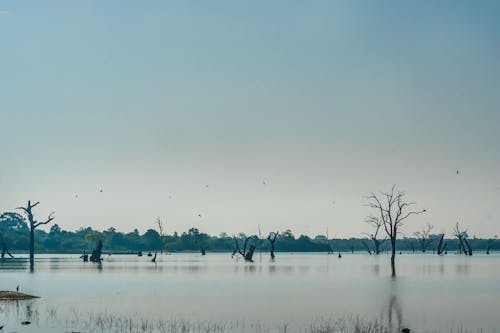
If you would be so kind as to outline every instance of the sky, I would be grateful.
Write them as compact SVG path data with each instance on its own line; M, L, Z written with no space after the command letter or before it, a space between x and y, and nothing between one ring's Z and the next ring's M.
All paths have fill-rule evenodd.
M500 234L500 13L500 2L492 1L49 1L0 1L0 211L11 211L30 200L41 202L34 211L41 220L55 210L55 222L63 229L74 230L88 225L101 231L112 226L122 231L154 229L156 216L163 220L166 232L183 231L195 226L208 233L254 233L290 229L296 234L323 235L328 227L330 237L358 237L372 229L363 221L371 212L364 197L373 191L388 190L395 184L426 214L409 219L401 231L407 236L431 223L435 231L450 234L457 221L479 238Z

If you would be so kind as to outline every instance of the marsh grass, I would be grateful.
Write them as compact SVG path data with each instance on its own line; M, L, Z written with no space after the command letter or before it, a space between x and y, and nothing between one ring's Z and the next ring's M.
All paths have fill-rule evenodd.
M76 309L70 309L60 312L58 307L47 307L44 313L46 318L41 318L40 313L29 306L27 308L21 307L11 313L3 313L9 316L17 317L21 320L28 319L44 333L49 327L51 332L98 333L397 333L402 329L385 324L386 320L370 320L362 317L346 315L339 318L311 318L310 322L300 326L287 323L278 323L274 324L258 322L251 322L243 320L213 321L177 318L143 318L138 313L124 316L112 314L107 311L91 313L80 312ZM459 324L458 326L446 331L429 330L425 331L412 330L412 333L485 333L493 331L478 329L468 329Z

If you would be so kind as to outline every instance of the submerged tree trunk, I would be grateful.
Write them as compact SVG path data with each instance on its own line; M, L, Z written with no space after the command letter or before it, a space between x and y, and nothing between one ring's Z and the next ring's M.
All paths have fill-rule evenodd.
M256 246L251 244L247 252L247 246L250 239L250 237L246 237L244 243L243 249L242 251L239 245L238 239L234 236L236 250L233 253L233 255L237 252L246 260L244 261L253 262L253 255L256 248Z
M463 239L465 246L465 251L466 249L465 254L471 256L472 256L473 252L472 254L472 248L469 242L466 238Z
M30 229L29 249L29 255L30 263L30 267L33 268L34 264L34 240L35 235L34 234L35 229L36 228L32 227Z
M444 252L446 248L446 245L444 243L444 234L441 234L440 239L438 243L437 253L438 255L442 255Z
M253 255L256 248L255 245L251 245L248 251L245 255L244 257L246 261L253 262Z
M14 257L8 250L7 243L6 245L5 241L2 241L2 249L1 258L5 258L5 256L6 254L12 258L14 258Z
M395 265L396 247L396 239L394 238L392 239L391 240L391 266L392 276L395 276L396 274Z
M91 262L95 262L100 263L102 259L101 260L102 249L103 245L101 240L100 239L96 247L92 252L90 259Z
M267 238L269 240L270 244L270 255L272 260L276 259L275 258L275 243L279 233L277 232L271 232Z

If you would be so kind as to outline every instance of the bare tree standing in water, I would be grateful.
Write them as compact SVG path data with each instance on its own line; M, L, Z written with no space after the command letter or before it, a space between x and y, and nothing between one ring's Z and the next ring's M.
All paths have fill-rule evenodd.
M425 228L420 231L415 232L414 234L415 236L419 241L421 247L421 251L425 253L428 247L432 242L433 241L430 237L430 233L433 228L432 224L427 224Z
M270 232L268 237L266 238L269 240L270 244L270 251L271 259L274 260L275 258L275 243L277 238L279 234L278 230L277 232Z
M164 241L163 224L162 219L161 221L160 217L157 217L156 222L157 226L158 226L161 243L162 244L160 249L160 253L163 253ZM156 257L156 252L155 254L155 259Z
M416 203L406 201L404 192L396 190L394 185L389 192L381 192L378 194L372 193L366 198L369 202L366 206L376 209L380 215L379 217L382 222L382 225L391 243L391 264L392 276L396 275L395 265L396 247L397 236L399 231L399 228L403 226L405 220L412 215L417 215L426 212L426 209L418 211L410 210L408 209Z
M38 202L31 204L30 199L26 207L18 207L15 209L20 209L25 213L27 217L29 222L30 232L29 246L30 262L30 268L33 269L34 265L34 251L35 233L35 229L41 225L45 225L51 222L54 218L54 212L50 213L46 221L40 222L36 221L31 210L40 203Z
M375 230L372 234L366 233L364 234L367 235L372 240L374 247L374 254L378 255L379 253L380 255L380 248L383 243L387 240L386 238L382 240L378 239L378 234L380 229L383 225L383 221L379 218L375 216L369 216L365 221L365 222L374 226ZM365 243L365 247L367 247L369 253L372 254L368 247Z
M457 222L455 227L453 231L454 235L459 241L459 251L461 255L462 251L467 255L472 256L472 248L468 240L468 229L461 231L459 227L459 223Z

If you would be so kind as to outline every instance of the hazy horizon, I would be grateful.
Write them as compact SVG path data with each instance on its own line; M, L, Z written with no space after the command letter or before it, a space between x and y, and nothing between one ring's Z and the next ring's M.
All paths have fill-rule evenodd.
M489 237L499 234L500 168L500 93L500 3L491 1L347 2L328 1L304 2L131 2L0 1L0 124L0 212L11 211L31 200L41 202L34 212L40 220L55 210L55 223L68 230L89 226L101 230L112 226L121 231L154 229L156 216L163 219L167 234L195 226L205 233L257 233L258 224L263 232L290 229L296 234L323 234L328 226L331 237L358 237L371 228L362 221L370 212L363 197L373 191L388 190L395 184L428 213L408 220L402 231L409 236L429 223L435 225L434 231L449 234L457 221L474 236Z

